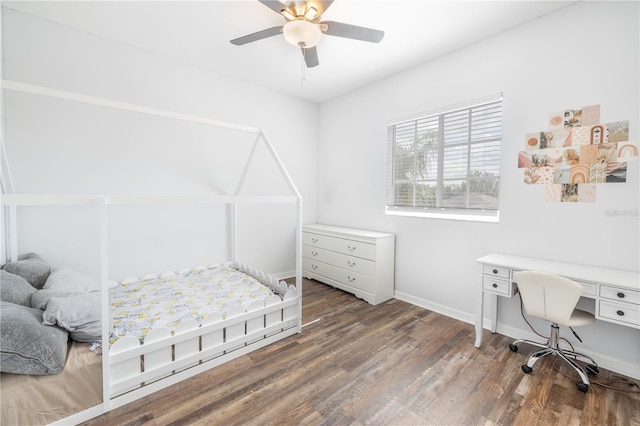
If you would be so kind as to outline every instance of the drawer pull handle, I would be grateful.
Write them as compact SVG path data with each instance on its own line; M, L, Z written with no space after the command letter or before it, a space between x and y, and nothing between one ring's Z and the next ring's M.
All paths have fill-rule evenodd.
M618 292L617 295L619 298L624 298L625 296L625 294L621 292Z
M348 249L348 250L353 251L357 250L356 249L356 247L354 246L350 246L349 244Z
M499 286L495 283L493 283L492 286L493 288L497 288Z
M350 282L354 282L356 279L357 278L353 278L349 276L347 276L348 281Z
M312 269L314 269L314 270L318 268L318 266L316 265L311 265Z
M312 251L312 255L315 256L319 255L318 254L318 252L316 252Z
M624 316L624 311L620 310L619 309L616 313L618 314L616 315L623 316Z
M493 271L493 274L497 274L498 272L498 270L497 269L493 269L492 273Z
M310 240L314 243L317 243L318 241L318 239L317 238L313 238Z
M352 267L356 265L356 263L354 262L349 261L347 262L350 267Z

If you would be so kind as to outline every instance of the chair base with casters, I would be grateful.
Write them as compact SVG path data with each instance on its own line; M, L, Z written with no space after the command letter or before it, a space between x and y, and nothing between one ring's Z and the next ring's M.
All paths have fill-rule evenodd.
M583 290L582 285L563 277L542 272L532 271L521 271L514 274L522 302L528 314L551 322L551 335L545 344L522 339L515 341L509 345L510 351L517 352L519 343L526 343L543 349L530 355L526 364L521 367L524 373L532 373L534 364L540 359L548 355L554 355L559 357L577 372L582 381L576 383L578 390L587 393L590 383L587 373L598 374L598 368L594 360L589 356L570 350L559 348L559 325L571 327L587 325L592 323L596 320L593 314L575 308ZM587 362L586 370L577 362L578 358Z
M590 384L588 374L596 375L599 371L596 363L590 356L570 350L563 349L559 347L559 327L556 323L551 325L551 338L544 344L524 339L519 339L509 344L509 349L514 352L518 352L518 344L523 343L529 344L543 349L530 355L526 364L521 365L523 372L528 374L532 373L534 364L542 358L548 355L554 355L558 356L575 370L583 381L576 383L577 388L582 392L587 392ZM587 362L586 369L576 362L575 357Z

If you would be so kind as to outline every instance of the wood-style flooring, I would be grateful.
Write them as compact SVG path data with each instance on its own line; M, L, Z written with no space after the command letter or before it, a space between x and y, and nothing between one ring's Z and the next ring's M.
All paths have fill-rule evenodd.
M89 421L85 425L180 425L195 424L230 425L567 425L640 425L640 396L635 387L622 383L612 383L629 389L628 393L593 385L587 394L578 391L568 369L553 367L553 359L540 361L529 376L519 369L533 348L522 345L518 353L511 352L507 346L512 339L485 331L483 348L474 348L474 326L394 299L374 307L340 290L313 281L303 280L303 332L235 360ZM609 379L609 372L601 370L598 379L603 381Z

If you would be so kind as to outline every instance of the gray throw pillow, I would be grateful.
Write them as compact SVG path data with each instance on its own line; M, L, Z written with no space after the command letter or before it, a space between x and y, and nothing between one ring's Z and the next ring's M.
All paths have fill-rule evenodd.
M46 289L36 291L33 295L31 302L31 307L43 310L42 319L43 324L56 325L68 331L72 339L79 342L94 342L101 341L102 334L101 321L101 297L95 294L86 292L59 292Z
M23 278L37 289L42 289L51 271L50 266L38 255L34 253L29 253L18 257L18 261L6 263L2 268L6 271L19 276Z
M46 375L57 374L62 371L67 353L68 332L56 326L42 325L42 311L8 302L0 302L0 370L5 373L37 375Z
M0 270L0 300L17 304L29 307L31 306L31 298L36 289L29 284L26 280L19 276L10 273L4 270Z

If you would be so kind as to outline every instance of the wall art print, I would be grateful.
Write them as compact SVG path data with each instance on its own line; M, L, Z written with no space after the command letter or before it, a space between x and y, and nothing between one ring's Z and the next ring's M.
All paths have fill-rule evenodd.
M546 185L545 200L551 202L596 202L596 185L626 182L627 170L627 162L638 160L638 142L629 142L629 121L622 121L600 124L600 105L590 106L551 113L548 118L548 130L525 135L525 150L518 153L518 168L524 169L524 183L530 184Z

